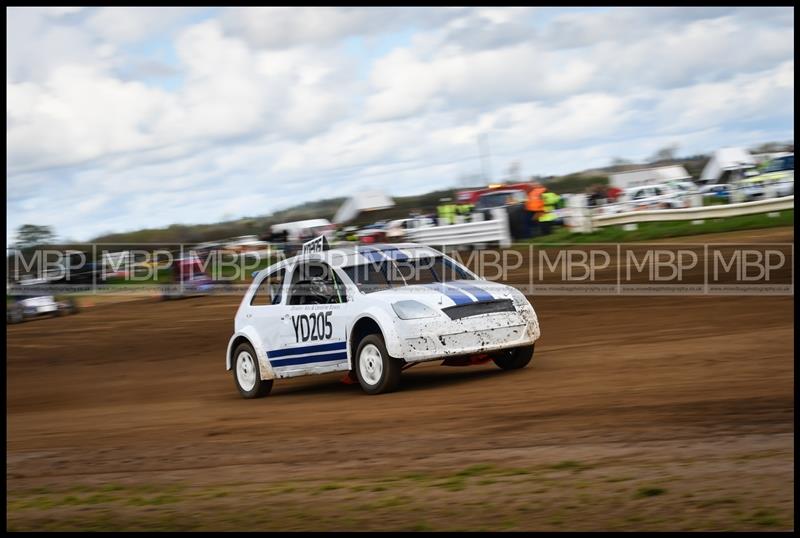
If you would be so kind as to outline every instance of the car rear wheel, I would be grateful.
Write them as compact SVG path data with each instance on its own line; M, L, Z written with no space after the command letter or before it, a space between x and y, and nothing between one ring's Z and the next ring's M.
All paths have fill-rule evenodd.
M358 347L355 371L360 385L366 393L372 395L390 392L396 389L399 383L402 366L402 361L392 357L388 354L383 337L378 334L371 334L362 339Z
M76 301L73 297L68 297L64 302L63 308L60 304L57 311L57 315L62 316L74 314L78 312L78 309Z
M493 358L494 361L497 366L504 370L511 370L523 368L529 364L532 359L534 352L534 345L530 345L501 351L498 355Z
M7 306L7 324L12 324L21 323L24 319L24 314L22 308L15 304Z
M264 397L270 392L273 384L273 380L261 380L257 356L250 343L242 343L236 349L234 353L233 375L237 389L242 396L247 399Z

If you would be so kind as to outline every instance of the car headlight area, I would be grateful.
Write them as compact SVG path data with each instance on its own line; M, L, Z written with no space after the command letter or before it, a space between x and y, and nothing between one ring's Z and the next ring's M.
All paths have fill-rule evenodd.
M403 320L408 320L430 318L439 316L439 312L416 300L402 300L392 304L392 308L398 317Z

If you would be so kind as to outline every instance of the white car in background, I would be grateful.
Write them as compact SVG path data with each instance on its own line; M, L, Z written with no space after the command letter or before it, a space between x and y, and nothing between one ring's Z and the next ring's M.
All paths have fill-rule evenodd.
M25 320L47 315L66 315L78 313L77 303L73 297L68 297L62 300L57 300L50 288L50 281L43 278L22 280L14 284L7 283L7 296L10 300L7 304L7 324L21 323Z
M663 209L673 209L689 207L690 203L685 190L665 184L656 184L654 185L644 185L636 187L631 187L625 190L620 201L630 210Z
M434 220L428 217L412 217L409 218L393 220L388 223L385 228L386 238L393 239L404 238L408 230L435 226Z
M442 361L447 365L465 365L491 361L504 370L523 368L531 361L540 330L536 313L527 298L515 288L483 280L451 258L427 246L408 244L352 246L298 255L258 272L238 308L226 355L226 370L232 370L237 391L246 399L268 395L275 379L344 371L369 394L388 392L398 387L401 369L426 361Z

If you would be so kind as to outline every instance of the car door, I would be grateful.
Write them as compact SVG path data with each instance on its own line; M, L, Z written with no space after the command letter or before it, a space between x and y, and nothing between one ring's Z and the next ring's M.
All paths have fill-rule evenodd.
M265 352L268 356L272 351L281 348L280 333L279 329L282 325L286 310L285 303L285 282L288 268L284 266L269 272L261 281L250 299L245 312L245 321L254 327L261 340Z
M345 288L340 277L328 264L320 260L302 260L295 265L287 288L285 309L280 328L280 348L271 353L270 362L278 376L283 377L348 369L347 348L347 328L349 305Z

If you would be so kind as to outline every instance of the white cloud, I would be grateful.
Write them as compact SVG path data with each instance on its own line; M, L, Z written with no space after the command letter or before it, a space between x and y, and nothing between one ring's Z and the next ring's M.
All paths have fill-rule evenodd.
M99 9L90 16L86 22L85 28L99 37L105 40L117 43L134 42L150 36L164 32L176 23L191 16L197 10L186 8L157 7L149 9L122 7L109 7Z
M377 34L411 26L418 28L439 24L460 16L469 11L463 8L446 8L430 9L387 7L341 8L297 8L275 7L252 7L224 10L220 20L227 33L240 36L255 47L281 49L310 44L331 44L349 36Z

